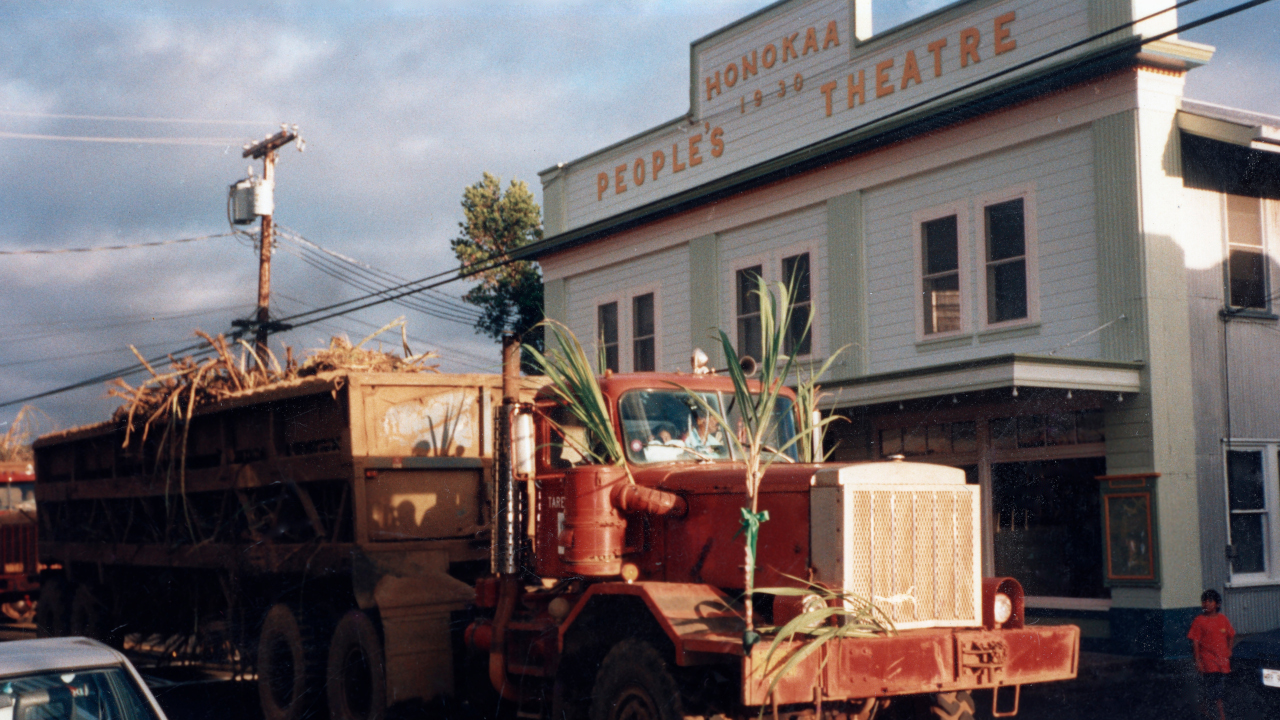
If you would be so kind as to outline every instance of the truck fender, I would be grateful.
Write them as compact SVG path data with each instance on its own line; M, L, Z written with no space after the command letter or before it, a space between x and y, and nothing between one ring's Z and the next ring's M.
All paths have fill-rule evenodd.
M714 586L696 583L642 582L606 582L593 584L575 605L559 628L558 650L564 652L566 634L572 631L576 622L585 616L594 600L610 596L625 596L641 600L652 618L671 642L674 649L674 659L677 665L688 666L722 662L743 655L741 639L745 625L728 596Z
M468 585L443 572L424 577L399 577L388 574L378 581L373 595L381 621L386 674L386 700L388 705L414 698L430 699L443 694L451 694L454 686L450 621L450 613L466 606L474 597L473 589Z

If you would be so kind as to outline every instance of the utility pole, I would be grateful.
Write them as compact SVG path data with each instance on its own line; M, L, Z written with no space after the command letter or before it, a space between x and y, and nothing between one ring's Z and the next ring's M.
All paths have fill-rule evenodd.
M267 212L261 214L260 248L257 312L255 322L255 349L264 362L267 355L269 331L283 328L273 327L270 321L269 307L270 297L270 272L273 224L273 201L268 201ZM296 125L289 127L282 125L281 131L258 142L244 146L242 157L263 160L263 184L270 192L274 185L274 168L278 150L299 137ZM299 152L305 147L300 140L298 144Z

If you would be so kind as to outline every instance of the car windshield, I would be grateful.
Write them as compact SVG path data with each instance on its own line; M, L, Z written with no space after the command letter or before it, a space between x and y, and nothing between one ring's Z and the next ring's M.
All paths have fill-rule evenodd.
M634 463L718 461L736 459L731 444L726 441L725 429L686 391L677 389L667 390L646 389L628 392L620 398L619 411L628 458ZM780 396L775 411L775 433L763 443L768 447L780 448L791 440L796 431L791 400ZM735 428L740 427L740 415L734 405L734 395L714 392L698 392L697 396L728 420ZM794 445L782 452L792 460L798 459Z
M0 679L0 720L159 720L130 675L120 668L104 668L89 670L65 671L51 671L12 678Z

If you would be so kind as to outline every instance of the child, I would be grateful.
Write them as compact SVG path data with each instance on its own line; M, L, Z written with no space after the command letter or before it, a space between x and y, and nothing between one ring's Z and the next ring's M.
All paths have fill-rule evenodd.
M1221 598L1217 590L1209 589L1203 592L1201 598L1202 613L1194 619L1187 637L1192 641L1196 668L1200 674L1201 702L1201 712L1207 716L1225 720L1224 697L1226 675L1230 672L1229 660L1235 637L1235 632L1228 618L1220 612ZM1216 706L1217 713L1213 716L1210 705Z

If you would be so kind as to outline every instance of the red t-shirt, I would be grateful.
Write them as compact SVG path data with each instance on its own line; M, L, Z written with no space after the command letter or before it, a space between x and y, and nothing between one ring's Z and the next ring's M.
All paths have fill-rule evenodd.
M1213 615L1202 614L1195 617L1187 637L1200 646L1201 671L1208 673L1230 673L1229 659L1231 654L1231 642L1235 635L1235 631L1227 617L1220 612Z

